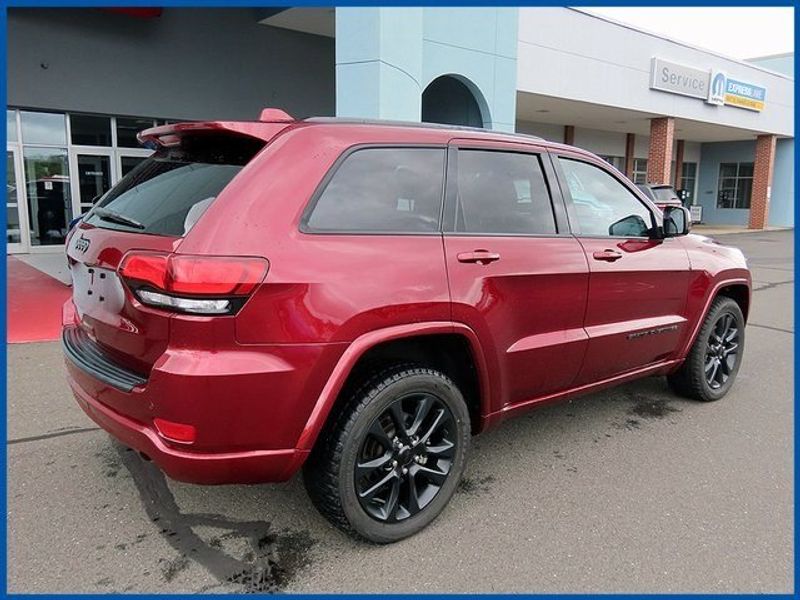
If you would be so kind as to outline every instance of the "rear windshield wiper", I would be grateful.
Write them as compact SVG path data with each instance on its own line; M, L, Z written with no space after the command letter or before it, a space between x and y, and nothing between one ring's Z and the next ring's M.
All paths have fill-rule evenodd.
M134 219L121 214L106 208L100 207L96 207L93 212L101 219L110 222L112 222L124 225L137 229L145 229L145 225Z

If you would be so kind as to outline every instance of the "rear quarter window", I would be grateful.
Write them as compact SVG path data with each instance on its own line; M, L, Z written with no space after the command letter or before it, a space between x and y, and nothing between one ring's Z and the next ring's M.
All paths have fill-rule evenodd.
M445 148L362 148L349 154L339 164L317 196L303 229L319 232L412 233L438 232L442 200L445 157Z

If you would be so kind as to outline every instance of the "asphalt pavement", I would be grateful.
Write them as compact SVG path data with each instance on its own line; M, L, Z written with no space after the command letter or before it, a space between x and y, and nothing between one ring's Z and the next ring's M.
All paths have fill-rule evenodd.
M150 463L115 443L80 411L66 387L58 342L8 346L8 592L194 592L198 591L379 592L788 592L793 591L793 231L720 235L719 240L743 248L754 274L754 294L743 365L733 391L719 403L701 404L673 397L663 379L650 379L529 413L475 439L465 478L455 498L435 523L417 536L383 548L353 541L332 527L312 508L298 477L283 485L201 487L169 481Z

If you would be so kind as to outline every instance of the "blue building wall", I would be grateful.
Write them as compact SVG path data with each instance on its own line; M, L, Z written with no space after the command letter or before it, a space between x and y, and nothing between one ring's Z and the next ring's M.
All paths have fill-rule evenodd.
M762 67L788 76L793 77L794 73L794 53L788 53L751 59L746 61Z
M768 219L768 225L775 227L794 227L794 200L795 196L794 185L794 139L778 139L776 147L776 155L774 167L772 191L771 195Z
M701 157L698 178L698 201L703 207L703 222L707 224L747 226L749 221L749 209L717 209L717 202L720 162L753 162L755 154L755 141L735 142L705 143L701 145ZM768 225L774 227L794 227L794 139L780 139L777 143L771 195L768 218Z
M336 8L336 116L420 121L422 93L431 81L442 75L454 75L471 90L481 110L484 127L513 132L516 112L516 80L517 8L366 8Z
M727 162L753 162L755 154L755 141L741 141L735 142L705 143L701 145L701 158L699 167L697 200L703 207L703 223L710 224L748 226L749 218L749 209L717 209L717 201L720 163Z

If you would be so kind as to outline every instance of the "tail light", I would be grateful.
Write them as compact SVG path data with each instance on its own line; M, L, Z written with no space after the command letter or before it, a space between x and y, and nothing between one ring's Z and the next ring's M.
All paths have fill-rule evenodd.
M118 269L119 274L139 300L144 304L184 313L221 315L235 314L265 277L268 269L268 263L265 259L253 257L229 257L184 255L134 251L125 255Z

